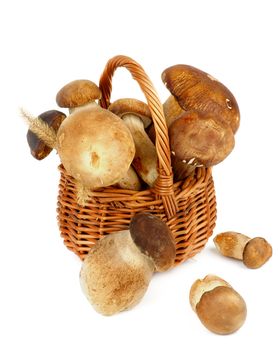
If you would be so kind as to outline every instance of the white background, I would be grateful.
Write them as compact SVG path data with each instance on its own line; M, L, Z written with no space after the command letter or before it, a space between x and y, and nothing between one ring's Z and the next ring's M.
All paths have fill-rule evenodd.
M0 19L1 159L1 185L0 196L1 214L0 267L1 271L0 304L0 349L11 349L190 349L194 348L233 349L246 347L254 349L277 349L277 242L277 130L278 126L277 97L277 39L278 27L276 1L180 1L176 0L162 1L20 1L10 0L0 4ZM206 71L227 85L237 98L241 111L242 123L236 137L236 147L230 157L213 169L218 205L218 220L214 234L231 229L252 236L263 236L272 243L274 251L272 259L259 270L248 270L240 262L221 257L215 250L211 239L204 250L194 258L169 272L154 276L147 293L141 303L131 311L108 317L97 314L84 297L79 286L79 272L81 264L77 257L65 248L59 234L56 221L56 200L59 175L57 169L60 160L54 152L41 163L30 156L26 140L26 126L19 116L19 107L24 107L35 115L55 107L55 96L60 87L73 79L86 78L97 82L107 60L117 54L129 55L143 66L155 85L163 102L169 94L160 80L160 73L168 66L179 63L190 64ZM205 329L191 309L188 300L189 288L197 278L202 278L209 273L216 274L227 280L245 299L248 309L248 317L243 327L233 335L219 337ZM114 75L112 99L123 97L144 97L127 71L121 70Z

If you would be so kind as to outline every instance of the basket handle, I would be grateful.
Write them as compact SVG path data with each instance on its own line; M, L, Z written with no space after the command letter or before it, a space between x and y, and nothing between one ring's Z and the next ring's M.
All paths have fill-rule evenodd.
M156 140L155 145L158 158L158 177L153 188L152 189L158 197L161 197L168 220L175 215L178 209L173 187L173 179L168 132L162 105L155 89L152 83L142 67L134 60L126 56L119 55L110 59L107 63L100 79L99 86L102 93L102 97L100 100L101 107L108 108L110 104L110 100L112 89L112 78L115 71L118 67L125 67L131 73L132 77L136 80L145 96L152 115L156 136Z

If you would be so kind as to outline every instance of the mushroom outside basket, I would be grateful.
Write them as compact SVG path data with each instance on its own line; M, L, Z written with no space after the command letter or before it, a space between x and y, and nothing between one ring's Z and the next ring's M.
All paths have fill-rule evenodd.
M216 201L213 181L210 168L197 167L194 174L183 181L173 182L173 177L171 165L171 155L167 127L162 106L153 85L143 69L138 63L126 56L116 56L108 61L100 80L99 86L102 92L100 104L103 108L109 108L113 74L118 67L124 67L128 69L132 76L138 83L145 96L151 112L156 134L156 149L158 157L158 178L153 188L148 188L141 191L126 190L111 186L96 190L92 190L90 199L84 208L77 203L77 191L74 180L67 173L62 164L59 167L61 175L59 186L58 205L58 222L62 238L67 247L83 259L96 241L105 235L127 229L131 219L136 213L144 211L149 212L163 220L169 226L176 243L176 265L192 257L204 247L215 226L216 216Z

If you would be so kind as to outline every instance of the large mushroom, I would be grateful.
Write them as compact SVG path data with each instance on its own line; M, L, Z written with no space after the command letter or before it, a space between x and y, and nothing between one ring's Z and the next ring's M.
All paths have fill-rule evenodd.
M87 108L79 109L74 112L63 122L58 131L57 138L57 149L62 162L67 172L86 187L94 189L115 184L124 177L127 172L134 157L135 150L133 141L130 132L121 119L109 111L95 105Z
M194 67L187 65L179 64L165 69L162 74L162 79L167 88L171 93L171 95L164 104L164 112L168 124L185 110L185 111L194 110L205 112L213 116L217 120L230 126L234 134L235 134L239 126L240 120L240 114L237 102L230 90L217 80L210 75Z
M234 146L234 136L230 127L214 119L213 115L201 112L192 111L190 112L185 112L170 125L169 132L170 145L173 158L173 166L176 179L179 180L190 174L195 168L200 166L211 167L223 161L231 152Z
M153 186L158 176L157 167L157 162L158 160L155 146L151 141L144 129L152 123L151 113L147 105L139 100L126 98L117 100L109 105L109 110L120 117L121 117L125 124L131 132L135 146L135 156L132 163L133 167L142 179L151 187Z
M104 237L95 244L86 257L83 263L80 274L81 285L84 293L94 308L100 313L106 315L112 315L118 312L129 309L137 304L143 297L146 291L154 271L165 271L173 266L175 259L175 244L171 232L165 223L153 215L148 213L138 213L132 219L130 225L130 230L118 232Z

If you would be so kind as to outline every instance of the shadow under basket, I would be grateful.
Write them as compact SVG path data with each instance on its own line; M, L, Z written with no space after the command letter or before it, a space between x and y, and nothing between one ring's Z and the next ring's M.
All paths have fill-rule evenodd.
M216 201L213 181L210 168L196 168L194 174L183 181L173 183L173 179L168 131L162 105L152 83L142 67L135 61L128 57L119 55L114 57L108 61L100 79L99 85L102 95L99 103L102 108L109 108L112 86L112 76L118 67L126 68L139 85L146 98L152 117L156 137L155 144L158 160L158 177L153 188L140 191L125 190L111 186L96 190L91 192L90 199L85 207L81 206L77 203L77 191L74 179L68 174L62 165L58 166L61 174L59 187L58 206L58 221L61 235L67 247L83 259L95 243L104 236L115 232L128 229L131 218L137 213L143 211L151 213L157 216L167 224L171 231L176 243L176 265L192 257L204 247L215 226L216 216Z
M64 240L65 245L83 260L90 249L101 237L118 231L128 229L131 218L138 212L144 211L154 214L168 224L176 243L176 256L175 265L179 264L192 257L202 249L211 235L216 221L216 201L213 180L211 174L211 169L197 168L194 176L182 181L173 184L173 188L178 207L177 214L168 220L162 200L156 198L156 194L150 189L142 191L123 190L111 186L98 191L92 192L92 196L85 208L79 205L76 198L77 192L74 180L67 173L61 164L59 168L61 174L58 199L58 221L61 235Z

